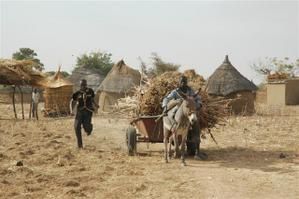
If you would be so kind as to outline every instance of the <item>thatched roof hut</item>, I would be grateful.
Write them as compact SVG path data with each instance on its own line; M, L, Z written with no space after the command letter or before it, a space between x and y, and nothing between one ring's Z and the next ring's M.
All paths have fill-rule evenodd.
M71 75L68 79L73 83L74 87L73 86L74 91L76 91L80 89L80 80L82 79L86 79L88 84L88 87L92 88L95 91L100 85L104 79L105 77L100 69L92 69L84 67L79 67L74 70Z
M43 74L38 71L33 70L33 68L34 62L33 62L29 60L21 60L4 59L0 59L0 84L9 85L27 85L36 86L40 87L41 85L38 83L46 77Z
M250 112L250 113L254 111L254 103L255 95L254 91L258 90L254 83L250 81L245 77L233 66L229 60L227 54L224 61L218 68L217 68L213 74L209 77L206 89L207 89L208 94L215 96L224 96L227 98L239 98L236 100L232 101L231 106L232 112L237 114L245 112Z
M15 108L16 96L16 87L17 87L19 91L20 96L19 94L22 110L22 116L23 120L25 118L24 113L24 106L23 108L24 99L24 97L26 102L26 96L22 95L24 94L22 88L21 90L21 86L26 86L43 87L40 83L45 77L42 73L33 69L33 67L35 63L33 61L29 60L20 60L4 59L0 59L0 84L5 85L12 85L11 90L9 94L9 99L11 96L14 110L15 118L17 118L16 107ZM27 101L31 100L31 92L30 95L27 95L28 98ZM7 102L7 99L5 95L4 97L4 101ZM1 98L3 97L2 95Z
M60 66L57 72L56 72L54 76L47 78L47 80L43 82L44 87L45 85L44 98L45 104L44 106L45 116L62 116L67 115L70 113L69 106L69 102L70 102L73 91L73 85L70 81L63 78L63 76L60 71Z
M127 95L131 95L132 94L132 90L135 86L140 84L141 75L139 71L133 69L124 63L123 59L113 66L109 73L108 73L106 77L97 90L97 91L100 95L99 100L100 110L103 111L110 111L112 106L117 102L117 99L124 97Z
M209 77L207 85L207 90L209 94L213 95L222 96L226 96L232 93L238 92L241 91L253 91L257 89L257 88L254 83L250 81L239 72L230 62L227 55L226 56L224 62L217 68L213 74Z

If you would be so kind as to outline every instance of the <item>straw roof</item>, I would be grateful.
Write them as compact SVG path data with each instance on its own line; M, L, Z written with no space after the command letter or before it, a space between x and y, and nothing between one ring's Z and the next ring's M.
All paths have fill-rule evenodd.
M209 94L221 96L226 96L232 93L238 92L241 91L252 91L257 89L256 85L241 74L240 73L230 62L227 55L226 56L224 62L220 65L210 77L207 84L207 91Z
M4 59L0 59L0 84L9 85L24 85L41 86L39 83L45 76L41 73L37 71L33 70L33 68L34 62L33 62L29 60L20 60Z
M115 64L106 77L98 89L98 91L102 91L116 93L128 93L134 86L139 85L141 77L141 75L138 70L135 70L128 66L127 66L123 60L122 60Z
M88 87L94 89L92 90L96 90L100 85L104 79L105 77L102 73L102 71L98 69L92 69L84 67L79 67L74 70L71 75L68 79L74 84L74 89L77 90L80 88L80 80L82 79L86 79L87 81Z
M59 66L58 70L54 75L43 80L41 83L44 87L49 88L58 88L68 86L73 86L72 82L68 81L70 80L64 79L64 78L60 71L61 67Z

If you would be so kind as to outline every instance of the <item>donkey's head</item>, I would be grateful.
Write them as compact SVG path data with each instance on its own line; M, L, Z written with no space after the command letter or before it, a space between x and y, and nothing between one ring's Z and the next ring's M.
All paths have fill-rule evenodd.
M196 122L197 122L196 110L196 106L195 97L197 94L196 92L196 94L192 96L188 96L184 94L182 94L184 101L183 99L182 106L183 114L187 117L191 125L192 125Z

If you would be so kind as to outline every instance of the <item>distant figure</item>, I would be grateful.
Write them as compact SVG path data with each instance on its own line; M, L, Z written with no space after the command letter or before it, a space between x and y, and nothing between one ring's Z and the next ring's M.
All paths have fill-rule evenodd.
M93 113L95 109L93 105L94 103L94 99L95 95L93 89L87 87L87 81L83 78L80 82L80 90L79 90L73 94L71 102L71 113L72 115L75 107L76 105L75 115L75 119L74 126L77 139L78 148L83 148L82 135L81 131L81 127L82 125L85 131L88 136L90 135L93 129L93 126L91 122Z
M37 89L36 88L33 90L32 97L32 117L37 119L38 121L38 104L40 99L40 95Z

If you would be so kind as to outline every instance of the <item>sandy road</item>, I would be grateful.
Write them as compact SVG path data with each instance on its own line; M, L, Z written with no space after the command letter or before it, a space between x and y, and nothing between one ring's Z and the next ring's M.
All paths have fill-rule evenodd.
M127 156L125 148L125 130L128 124L127 120L112 117L106 118L96 116L93 121L94 125L94 131L92 135L83 137L85 150L77 150L72 119L44 119L38 122L28 121L0 120L0 198L181 198L298 198L299 172L299 150L298 117L258 117L260 116L229 118L228 125L213 132L220 146L215 145L210 138L203 140L202 147L209 156L209 161L198 161L188 158L186 167L182 167L179 160L175 159L168 164L163 163L163 144L138 144L138 155L133 157ZM16 160L21 160L24 165L20 167L15 166ZM286 158L279 158L282 153Z

